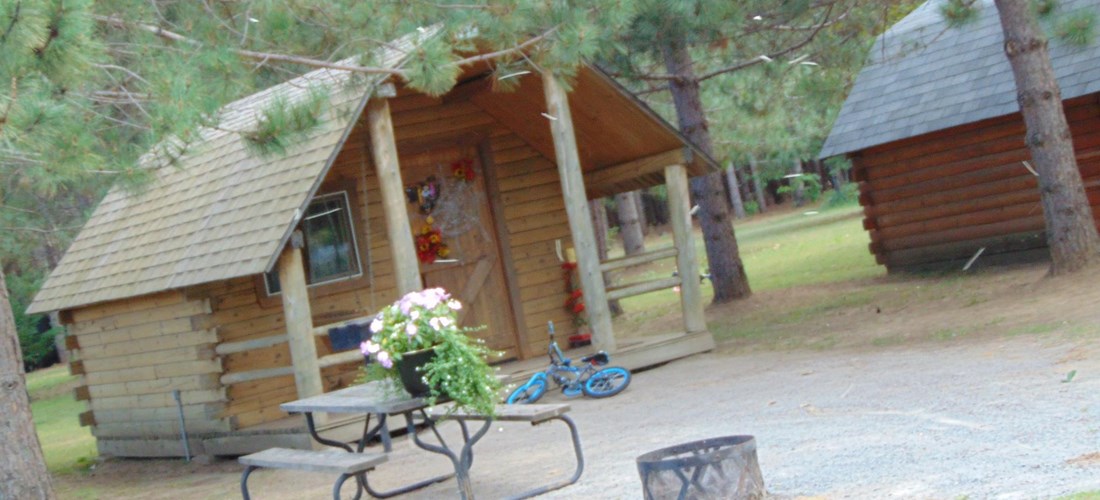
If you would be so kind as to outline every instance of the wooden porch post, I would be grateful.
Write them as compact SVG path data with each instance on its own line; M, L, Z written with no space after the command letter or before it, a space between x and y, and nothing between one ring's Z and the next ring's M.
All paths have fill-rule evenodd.
M586 195L573 125L567 95L551 72L544 71L542 76L551 128L560 179L572 238L578 262L578 271L581 282L588 319L593 333L593 342L598 348L611 351L615 350L615 342L600 263Z
M323 394L323 386L313 331L311 310L301 249L303 245L303 237L301 231L295 231L289 241L278 262L278 272L288 340L294 372L298 398L303 398Z
M403 295L423 288L412 232L405 204L404 186L402 181L392 121L387 99L371 99L367 106L367 116L371 145L372 158L380 186L388 240L393 264L398 294Z
M680 293L684 325L687 333L693 333L707 331L701 293L698 265L692 229L688 179L684 165L672 165L665 168L665 174L671 223L673 230L674 243L677 249L677 263L678 273L681 278Z

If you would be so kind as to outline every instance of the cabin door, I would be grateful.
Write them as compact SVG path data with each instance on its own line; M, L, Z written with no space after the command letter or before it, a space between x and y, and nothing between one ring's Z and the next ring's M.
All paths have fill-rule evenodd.
M513 316L513 305L510 301L482 166L475 146L439 148L401 157L402 176L406 189L407 206L422 277L425 287L442 287L464 304L459 323L470 327L488 327L472 335L484 339L489 348L504 352L504 358L518 357L518 345Z

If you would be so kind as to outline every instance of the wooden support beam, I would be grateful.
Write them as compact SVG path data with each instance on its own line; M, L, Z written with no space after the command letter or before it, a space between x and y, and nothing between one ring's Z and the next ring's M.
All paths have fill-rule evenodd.
M665 173L668 195L668 202L675 246L679 249L677 256L677 265L679 276L683 277L680 296L685 330L690 334L707 330L699 280L694 278L699 275L699 271L692 228L688 180L685 167L681 165L673 165L665 168Z
M588 182L590 186L600 186L609 185L631 180L643 175L662 172L665 167L672 165L679 165L685 163L685 156L682 147L669 151L606 167L598 168L588 175Z
M382 99L372 99L367 106L367 119L370 138L372 158L380 188L386 222L386 228L395 276L398 294L403 295L423 288L411 227L408 216L392 120L388 100Z
M96 426L96 421L93 410L89 410L79 414L79 422L81 426Z
M567 94L551 72L543 71L542 78L558 169L571 235L578 261L578 270L588 315L588 319L593 331L593 343L601 350L615 351L615 341L594 231L588 206L578 149Z
M301 249L303 245L302 233L296 231L291 238L278 263L279 278L282 291L281 295L283 304L288 341L291 354L298 397L303 398L318 395L324 392L317 352L313 332L312 317Z

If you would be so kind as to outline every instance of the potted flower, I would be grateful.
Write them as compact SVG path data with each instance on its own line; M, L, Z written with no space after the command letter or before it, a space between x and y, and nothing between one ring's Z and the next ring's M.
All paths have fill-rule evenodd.
M427 398L429 405L443 399L453 400L456 405L479 413L492 415L502 386L486 359L492 353L480 339L472 338L466 334L477 329L463 328L457 324L457 313L463 305L439 287L408 294L382 310L370 324L371 338L361 344L362 353L378 362L368 366L367 379L386 379L399 382L414 396Z

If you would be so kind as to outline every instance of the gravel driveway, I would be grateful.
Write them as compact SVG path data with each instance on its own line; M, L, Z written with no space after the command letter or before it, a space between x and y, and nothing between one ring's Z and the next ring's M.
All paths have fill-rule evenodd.
M756 436L761 466L769 493L778 498L1037 498L1100 489L1100 368L1094 343L1055 341L1041 337L1023 337L1011 339L857 351L701 355L638 374L628 391L608 400L574 399L572 415L580 427L588 464L580 482L542 498L641 498L641 489L634 463L636 455L664 446L721 435L748 434ZM496 498L572 470L565 429L557 423L528 430L507 424L496 427L478 448L473 475L479 497ZM446 462L426 464L419 453L399 453L372 477L382 482L395 478L398 470L426 473L445 468ZM453 481L429 488L407 498L453 497ZM1070 370L1077 370L1071 382L1063 382Z

